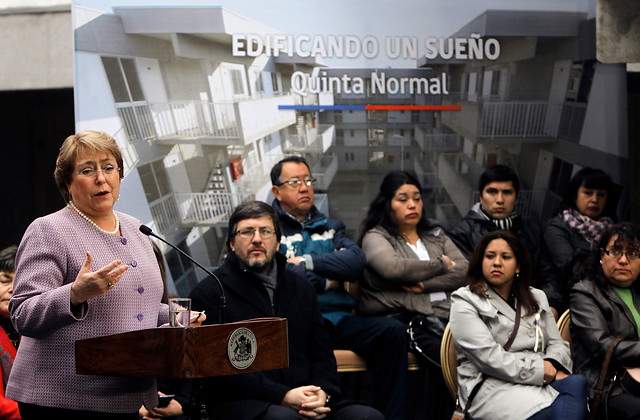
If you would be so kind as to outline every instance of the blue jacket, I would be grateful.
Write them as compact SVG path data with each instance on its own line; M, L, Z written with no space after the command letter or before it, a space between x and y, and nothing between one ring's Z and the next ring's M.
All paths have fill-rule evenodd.
M278 215L282 233L280 252L288 258L305 255L307 269L297 266L290 267L302 274L311 281L318 295L319 306L323 316L335 325L345 316L349 315L356 304L350 294L344 288L326 290L327 279L355 282L359 280L366 263L366 257L363 251L345 233L346 227L341 221L327 217L314 206L310 210L307 220L303 224L283 210L276 198L272 204Z

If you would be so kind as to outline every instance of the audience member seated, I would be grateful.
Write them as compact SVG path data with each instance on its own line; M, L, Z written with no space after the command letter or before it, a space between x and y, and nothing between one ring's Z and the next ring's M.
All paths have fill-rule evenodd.
M334 349L351 350L363 357L374 377L373 396L374 406L383 412L387 420L403 419L405 415L407 356L408 341L405 325L393 318L353 316L352 312L355 306L354 300L344 286L345 282L357 282L360 278L366 262L364 252L345 234L346 227L341 221L325 216L314 205L313 179L307 162L302 157L292 156L279 161L271 170L272 191L275 197L272 204L277 213L283 234L279 251L285 255L292 267L312 283L318 296L320 310L327 322Z
M378 193L370 205L367 216L363 222L360 242L367 258L367 262L360 288L359 313L368 316L396 316L406 322L410 321L416 313L434 317L445 326L449 319L450 293L465 284L467 261L440 226L427 218L423 210L422 189L416 178L407 172L390 172L383 180ZM439 362L440 337L435 337L429 355Z
M479 182L480 201L474 205L465 217L447 232L449 236L468 260L480 239L485 233L501 229L513 231L523 239L532 257L534 272L534 281L536 278L541 244L542 228L541 224L536 219L524 219L515 212L520 186L518 175L509 167L499 164L490 167L481 174Z
M0 251L0 359L0 370L2 374L2 382L0 385L0 419L12 420L21 419L17 402L5 397L4 391L6 387L9 376L19 343L20 337L10 321L9 304L13 289L13 281L15 273L15 258L18 246L12 245Z
M324 322L318 307L318 301L312 285L278 251L281 235L278 218L272 207L262 202L253 201L238 206L229 218L227 245L228 253L224 262L214 273L222 284L226 301L226 322L232 322L272 316L286 318L288 323L289 368L215 377L205 380L206 387L203 396L211 417L220 420L252 419L259 420L277 420L319 418L353 420L383 420L382 414L373 408L346 400L341 396L336 363ZM220 290L218 282L212 277L206 277L191 292L193 308L205 311L209 316L205 323L220 323Z
M459 388L458 393L460 404L472 419L564 419L584 420L587 413L587 381L583 375L571 375L572 362L568 343L562 340L544 293L540 290L529 287L532 265L527 249L520 237L510 231L498 230L487 234L481 238L470 260L467 275L468 285L452 293L450 326L459 364L457 371Z
M576 371L585 375L589 383L589 396L593 403L601 370L609 349L613 346L598 413L608 412L608 419L640 419L640 394L631 394L633 387L625 385L626 380L630 380L627 373L636 374L640 366L640 315L638 311L640 304L640 284L637 280L640 273L640 226L629 222L623 222L612 226L601 236L599 247L593 251L588 262L584 279L574 285L570 293L571 332L574 345L574 358L576 365ZM616 374L624 379L616 381L612 380Z
M539 277L539 286L546 293L552 310L557 317L568 308L570 290L573 284L580 280L579 273L593 248L597 246L604 231L613 223L617 202L613 197L613 185L609 176L599 169L583 168L573 176L568 186L557 215L548 221L544 231L545 261L544 275Z
M439 367L442 333L448 321L450 304L449 294L464 284L467 261L440 226L428 220L423 210L422 189L416 178L407 172L390 172L383 180L378 193L371 203L366 218L362 224L360 243L367 257L367 262L360 288L359 314L367 316L393 316L407 324L418 314L424 317L422 322L431 322L439 327L427 330L433 334L422 334L419 345L428 360L434 362L425 364L431 370L426 370L429 397L428 410L440 418L439 407L450 413L453 402L446 404L449 399Z

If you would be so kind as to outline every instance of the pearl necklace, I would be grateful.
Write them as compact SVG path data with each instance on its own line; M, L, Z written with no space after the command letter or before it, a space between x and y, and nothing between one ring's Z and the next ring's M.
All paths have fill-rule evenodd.
M111 234L116 234L119 230L120 226L118 217L114 210L112 209L116 224L114 231L108 231L102 228L76 207L72 200L68 202L69 206L79 215L100 231L104 233Z

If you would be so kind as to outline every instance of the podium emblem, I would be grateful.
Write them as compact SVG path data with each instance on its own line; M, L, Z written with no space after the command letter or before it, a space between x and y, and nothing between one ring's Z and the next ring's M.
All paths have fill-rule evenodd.
M254 362L257 352L257 341L255 336L250 329L243 327L235 330L230 336L227 343L227 353L229 361L235 368L240 370L248 368Z

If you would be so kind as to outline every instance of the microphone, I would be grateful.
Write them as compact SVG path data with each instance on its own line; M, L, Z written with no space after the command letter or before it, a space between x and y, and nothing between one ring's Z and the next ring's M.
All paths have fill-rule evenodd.
M217 281L219 285L221 293L220 300L220 316L221 324L225 324L226 304L226 300L221 282L217 276L209 270L204 267L196 261L196 260L176 246L170 243L154 233L151 228L143 224L139 228L140 232L148 236L152 236L158 239L168 245L172 248L176 250L186 257L197 266L203 270Z

